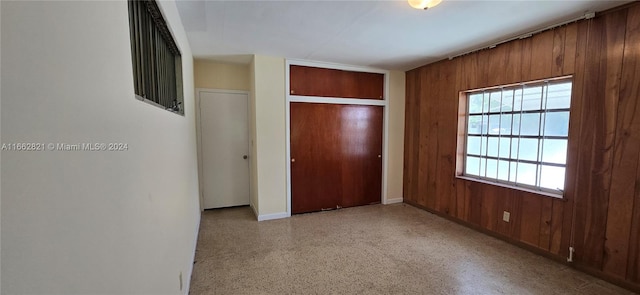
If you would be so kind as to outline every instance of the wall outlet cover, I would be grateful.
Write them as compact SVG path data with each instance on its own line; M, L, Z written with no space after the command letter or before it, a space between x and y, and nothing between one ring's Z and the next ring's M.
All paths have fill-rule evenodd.
M503 221L508 222L510 221L510 212L506 211L503 211Z

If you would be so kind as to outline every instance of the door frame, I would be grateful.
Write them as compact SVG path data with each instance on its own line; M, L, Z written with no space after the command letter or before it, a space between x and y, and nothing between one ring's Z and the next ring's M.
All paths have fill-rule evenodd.
M196 88L195 103L195 111L197 151L198 177L199 198L200 212L204 211L203 177L202 148L202 139L200 105L201 93L233 94L247 94L247 126L249 126L247 133L248 143L249 141L248 151L249 161L252 157L251 140L251 109L250 92L248 91L222 89L202 88ZM248 182L249 188L249 196L251 196L252 188L251 189L252 170L252 165L248 164L249 176Z
M291 141L290 102L296 102L342 104L360 105L383 106L383 145L382 149L383 161L382 165L381 194L380 199L382 204L389 204L387 193L388 171L388 132L389 110L389 71L374 68L354 66L330 63L311 61L292 59L285 59L285 124L286 170L286 181L287 185L286 189L287 199L287 216L291 216L291 202L292 198L291 193ZM384 91L383 100L322 97L294 95L290 94L290 65L295 65L333 69L374 73L384 74Z

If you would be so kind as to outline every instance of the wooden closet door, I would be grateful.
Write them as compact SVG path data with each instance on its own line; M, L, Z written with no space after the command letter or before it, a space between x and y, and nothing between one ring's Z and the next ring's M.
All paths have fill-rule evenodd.
M291 103L290 107L291 121L291 177L292 213L300 213L318 211L325 209L363 205L380 202L381 194L382 170L382 124L383 108L379 106L370 106L306 103Z
M290 127L291 159L290 159L292 207L292 213L302 213L334 208L341 204L342 186L340 150L340 134L334 131L341 129L338 120L333 120L335 109L331 105L302 103L290 103Z
M342 177L342 207L349 207L379 203L381 199L382 173L382 158L383 106L347 105L337 105L339 110L339 116L342 153L341 171Z
M299 95L321 97L368 99L382 100L384 95L384 74L333 69L313 67L294 65L290 65L290 95Z

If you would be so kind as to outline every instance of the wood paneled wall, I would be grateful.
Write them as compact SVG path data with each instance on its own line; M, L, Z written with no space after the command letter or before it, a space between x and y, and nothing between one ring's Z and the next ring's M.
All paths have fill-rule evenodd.
M581 21L537 34L529 38L502 44L494 48L424 66L407 72L406 81L407 96L406 101L404 182L404 198L405 202L460 221L520 244L525 244L558 257L567 257L569 245L575 248L574 262L577 266L636 290L640 290L640 159L640 3L635 3L598 15L593 19ZM574 83L571 108L565 195L562 199L456 178L458 101L460 91L573 74ZM502 222L502 211L511 212L511 222Z

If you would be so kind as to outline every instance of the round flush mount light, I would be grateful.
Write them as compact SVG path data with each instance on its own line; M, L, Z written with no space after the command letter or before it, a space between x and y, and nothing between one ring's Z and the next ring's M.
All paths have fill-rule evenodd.
M441 0L408 0L409 5L414 8L424 10L431 8L441 3L443 1Z

